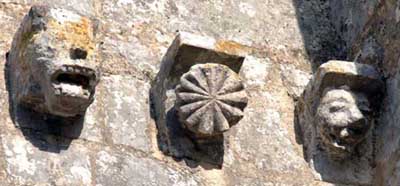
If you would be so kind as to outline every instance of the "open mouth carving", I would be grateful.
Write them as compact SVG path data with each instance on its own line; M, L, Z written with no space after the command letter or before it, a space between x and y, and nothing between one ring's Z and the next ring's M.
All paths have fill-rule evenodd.
M55 90L55 96L65 96L84 99L89 99L91 94L94 89L96 79L96 75L94 70L87 68L79 66L63 66L53 74L52 79L52 84Z

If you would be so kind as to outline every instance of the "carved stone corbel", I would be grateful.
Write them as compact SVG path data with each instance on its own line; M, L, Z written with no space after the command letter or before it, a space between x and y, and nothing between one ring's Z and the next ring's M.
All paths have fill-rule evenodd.
M330 61L323 64L319 67L311 80L305 90L297 105L298 131L301 135L306 157L312 167L319 175L318 177L325 181L335 181L335 183L351 183L355 184L364 183L370 183L372 178L372 169L371 165L374 157L374 128L377 121L384 88L384 84L378 71L371 65L342 61Z
M7 56L7 72L12 101L17 105L22 105L40 113L44 113L57 116L66 117L73 117L79 115L83 115L87 108L93 101L95 92L95 88L99 80L100 75L96 61L96 45L94 39L95 24L88 18L71 11L63 9L37 5L31 8L29 12L24 18L18 30L13 39L11 50Z
M242 119L244 110L247 104L247 96L239 74L244 58L247 53L247 48L234 42L226 41L218 41L212 38L180 32L168 50L162 61L160 70L151 90L153 110L158 129L159 143L160 149L176 158L186 158L200 162L206 162L220 167L223 161L224 145L224 133Z

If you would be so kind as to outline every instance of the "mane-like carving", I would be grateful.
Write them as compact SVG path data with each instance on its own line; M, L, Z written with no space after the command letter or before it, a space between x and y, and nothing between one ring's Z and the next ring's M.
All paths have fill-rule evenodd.
M337 158L344 158L350 154L356 146L366 138L368 132L372 125L370 112L372 111L367 97L362 93L356 93L351 91L346 87L344 88L326 90L319 104L316 115L316 126L321 135L322 141L326 150L328 150L332 157Z

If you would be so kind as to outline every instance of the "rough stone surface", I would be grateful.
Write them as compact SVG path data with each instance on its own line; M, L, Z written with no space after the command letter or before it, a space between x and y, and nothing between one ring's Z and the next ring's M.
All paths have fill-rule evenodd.
M395 0L325 1L291 0L227 0L221 1L201 0L136 0L0 0L0 22L2 26L0 37L0 55L4 56L0 71L0 132L0 185L10 186L25 185L103 185L201 185L222 186L235 185L256 186L260 185L315 186L357 186L362 185L395 186L400 184L399 167L399 78L399 46L398 28L400 4ZM57 118L37 116L20 109L9 112L14 108L9 103L9 93L5 85L9 79L5 75L5 56L12 46L12 39L24 17L32 5L42 3L73 11L98 23L96 39L96 58L103 76L96 89L94 100L81 121L62 121ZM354 61L370 64L385 76L386 86L380 111L380 120L374 123L370 133L360 145L376 144L374 152L366 151L366 158L339 163L330 161L321 155L311 158L307 155L310 149L303 149L308 135L301 133L308 128L298 127L302 114L300 97L312 74L321 64L333 59ZM174 106L175 87L181 75L189 70L191 66L199 61L212 62L221 54L230 54L224 63L241 77L248 93L248 105L240 122L224 134L222 164L215 166L208 161L198 164L202 152L177 128L175 120L166 129L157 124L157 114L166 113ZM158 80L157 74L168 75L162 61L176 58L176 54L186 54L183 59L193 59L174 67L179 73L162 86L166 92L148 91ZM173 39L183 31L203 36L195 42L191 34L181 35L182 41ZM168 100L163 110L155 110L153 102ZM167 50L172 46L182 46L181 50ZM182 158L192 153L199 159ZM163 140L169 134L175 134L174 138ZM17 118L12 117L15 111L20 113ZM177 113L171 112L164 119ZM193 46L185 43L198 43ZM211 55L210 51L219 51Z
M150 86L148 83L131 78L117 75L113 75L109 77L105 77L104 81L104 85L106 89L103 96L109 98L104 101L105 116L104 120L105 124L105 130L106 136L113 144L130 146L131 147L144 152L148 152L152 149L150 133L151 127L150 118L149 92ZM133 90L132 87L136 87Z
M248 98L241 80L237 74L224 65L208 63L201 65L193 65L190 70L181 77L180 84L176 87L177 101L176 106L181 122L191 131L201 136L212 136L220 134L226 131L242 119L244 115L243 111L247 104Z
M283 82L288 89L288 94L296 100L300 97L308 83L311 78L312 74L303 71L295 68L293 65L290 65L282 64L280 69L281 71L281 75ZM254 73L255 79L257 79L257 75L255 74Z
M103 117L103 113L101 109L103 105L101 103L100 98L96 98L96 95L94 101L90 106L89 106L85 114L84 118L84 122L83 122L81 131L71 131L66 134L71 133L70 137L77 136L79 135L79 138L95 142L103 142L102 130ZM103 90L98 90L97 93L101 92L101 95ZM99 85L99 88L103 86L101 81L101 85ZM66 129L72 129L67 126ZM76 134L76 133L80 133L81 134Z
M139 158L125 154L115 153L108 150L102 150L96 154L96 165L97 163L96 173L97 176L96 181L97 185L129 185L152 186L162 185L161 186L179 185L196 186L203 185L202 180L188 172L178 170L165 163L146 158Z
M16 185L88 185L92 184L91 164L88 150L85 146L78 144L73 144L69 149L59 153L47 153L58 148L52 142L48 143L48 149L45 151L40 150L35 147L19 133L15 134L9 134L1 136L3 142L2 146L5 157L4 158L7 163L6 169L8 176L7 181Z
M292 98L288 95L286 90L278 88L284 86L279 71L279 65L274 63L268 58L246 58L241 69L240 75L249 94L248 106L246 108L244 117L236 127L231 128L225 137L228 144L225 148L224 155L224 171L232 179L228 179L227 185L268 185L272 184L293 185L306 185L315 184L311 169L309 169L307 164L304 160L300 146L296 142L294 129L292 123L294 107ZM289 139L285 136L293 136ZM288 175L298 175L294 177ZM242 124L246 124L245 128Z

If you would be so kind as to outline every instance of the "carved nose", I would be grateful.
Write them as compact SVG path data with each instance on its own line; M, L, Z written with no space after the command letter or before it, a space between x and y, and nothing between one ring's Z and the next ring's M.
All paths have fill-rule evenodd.
M74 60L79 59L86 59L87 57L87 53L88 55L87 51L81 48L71 48L70 51L70 58Z
M350 134L347 128L343 128L345 129L341 130L340 135L341 138L347 138Z

